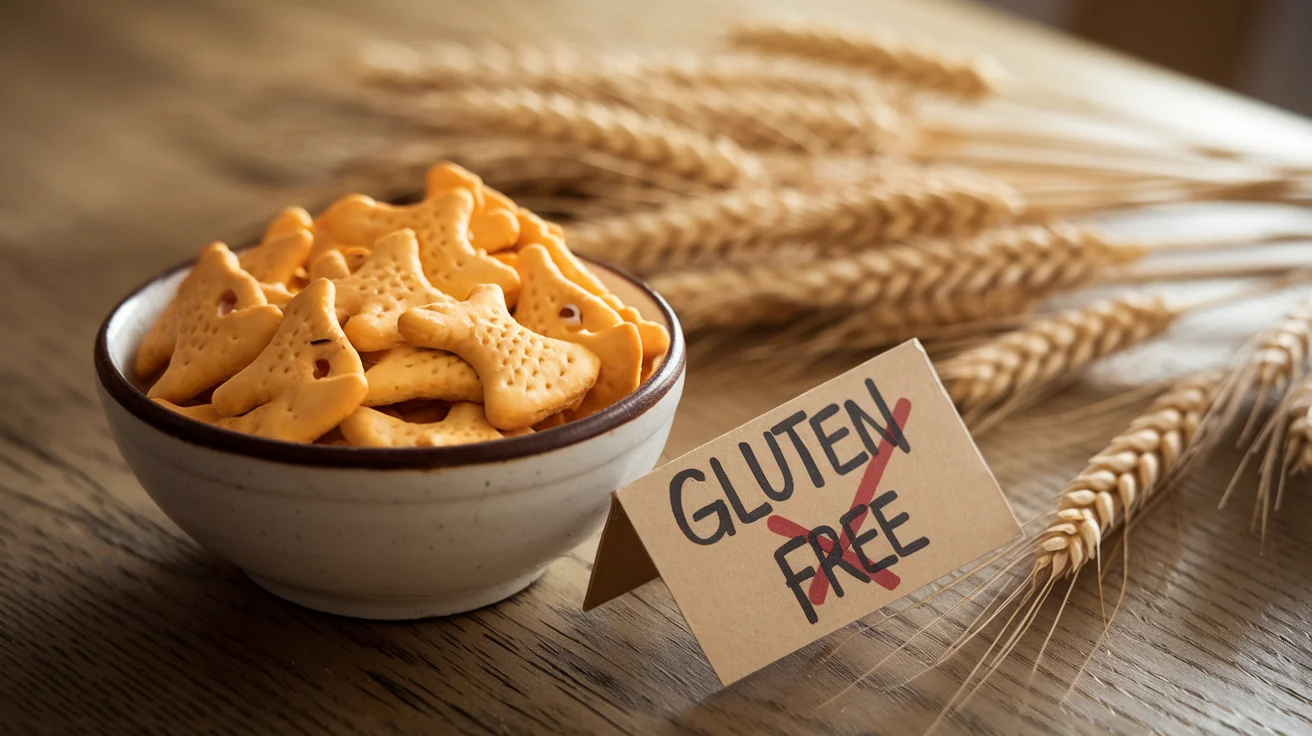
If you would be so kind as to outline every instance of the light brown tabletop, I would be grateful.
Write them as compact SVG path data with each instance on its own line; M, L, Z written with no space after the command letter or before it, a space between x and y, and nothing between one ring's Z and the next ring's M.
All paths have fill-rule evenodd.
M362 39L494 38L506 41L705 46L731 19L767 15L783 2L705 0L636 4L579 0L545 3L322 2L315 7L259 1L90 3L56 0L6 7L0 16L0 529L0 732L25 733L438 733L919 733L927 727L970 667L963 659L896 689L857 688L830 706L816 708L888 650L865 637L837 649L841 632L722 691L663 585L657 581L590 614L579 612L596 540L555 562L537 584L506 602L464 615L409 623L368 623L319 614L275 599L182 534L147 497L118 456L98 406L90 357L94 332L108 309L133 286L217 238L241 243L277 210L315 188L350 139L322 144L332 121L307 114L289 83L285 106L266 95L251 106L242 80L308 70L320 74ZM1220 452L1133 532L1128 592L1112 629L1099 641L1098 589L1085 579L1026 697L1026 679L1040 636L1022 643L1017 665L1003 669L945 730L979 732L1306 732L1311 730L1312 501L1303 482L1293 488L1261 551L1249 528L1250 481L1227 509L1214 508L1237 457ZM807 13L912 28L994 53L1015 72L1137 107L1161 122L1238 147L1312 155L1312 123L967 6L934 2L827 0ZM1040 512L1118 425L1019 419L984 436L981 446L1022 519ZM1189 320L1166 341L1111 362L1042 410L1090 402L1167 375L1221 362L1289 299L1275 298ZM666 456L673 457L796 395L842 369L831 364L791 377L694 363ZM1118 219L1122 231L1164 236L1310 227L1312 218L1285 209L1197 207ZM1087 669L1066 695L1077 666L1092 652Z

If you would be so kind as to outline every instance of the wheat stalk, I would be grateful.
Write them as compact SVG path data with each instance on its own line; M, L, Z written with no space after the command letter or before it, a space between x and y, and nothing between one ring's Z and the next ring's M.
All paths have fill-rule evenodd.
M839 344L864 350L890 334L900 335L909 330L958 324L1028 308L1054 291L1089 281L1111 265L1131 261L1143 252L1137 248L1110 243L1092 229L1066 225L998 229L964 241L925 238L856 253L848 253L801 262L746 264L664 274L654 277L651 284L671 302L686 330L784 321L809 310L838 310L859 319L838 322Z
M1220 374L1209 373L1184 379L1155 401L1101 452L1094 456L1086 467L1060 495L1056 519L1040 534L1036 543L1035 579L1040 579L1046 570L1050 579L1073 575L1100 554L1101 543L1111 532L1127 523L1172 476L1181 458L1197 437L1200 425L1216 397L1221 381Z
M598 53L586 55L563 48L508 47L495 44L466 45L446 43L428 47L421 51L394 43L367 48L354 59L354 73L367 83L404 89L451 89L467 87L524 87L603 101L637 83L667 83L685 88L757 93L780 93L793 96L834 100L889 99L893 92L867 75L818 65L748 54L722 54L707 56L685 51L669 51L639 55L631 53Z
M935 177L836 187L817 192L794 189L764 189L732 191L687 200L660 210L580 224L569 229L569 242L574 249L640 272L699 263L737 251L757 252L790 242L804 241L853 248L871 243L915 235L967 236L1013 219L1022 206L1011 189L982 178Z
M761 163L730 140L706 135L690 128L619 106L576 100L564 95L509 88L492 90L473 89L401 98L390 96L371 99L371 104L444 131L460 133L516 135L569 144L628 159L715 187L735 185L761 177Z
M968 54L926 39L880 29L856 31L816 26L781 24L740 25L729 32L729 41L738 46L770 53L804 57L868 71L880 77L924 90L968 100L975 100L994 92L1002 72L995 62L985 57Z
M1001 416L1004 405L1013 408L1042 389L1082 370L1096 361L1161 334L1172 325L1185 309L1168 305L1160 295L1132 294L1098 302L1083 308L1068 310L997 337L984 344L967 350L940 364L937 369L951 397L967 423L974 425L988 418Z

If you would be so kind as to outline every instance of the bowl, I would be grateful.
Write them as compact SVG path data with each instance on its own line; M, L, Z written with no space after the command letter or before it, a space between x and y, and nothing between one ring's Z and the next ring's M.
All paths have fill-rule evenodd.
M453 614L488 605L517 593L539 578L547 564L596 533L607 512L611 492L652 470L663 450L683 388L686 347L675 315L666 302L643 283L604 264L591 262L599 278L625 302L669 329L672 344L660 365L638 389L609 408L580 420L528 435L463 446L428 448L358 448L287 443L232 432L190 420L154 404L130 375L133 354L143 335L175 293L190 264L184 264L148 282L117 305L103 323L94 346L100 399L115 442L142 486L168 517L203 547L241 567L255 583L278 596L313 609L352 617L396 620Z

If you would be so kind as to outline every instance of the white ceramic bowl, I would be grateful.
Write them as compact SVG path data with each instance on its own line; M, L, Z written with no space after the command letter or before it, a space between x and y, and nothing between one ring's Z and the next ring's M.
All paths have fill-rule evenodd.
M141 484L167 515L202 546L240 566L260 586L281 597L318 610L362 618L405 619L451 614L491 604L522 590L540 576L548 563L594 534L606 515L610 492L651 471L664 447L683 388L686 352L677 320L666 302L639 281L597 263L597 275L626 302L668 327L673 341L663 363L634 393L603 411L579 421L529 435L473 445L441 448L368 449L285 443L234 433L189 420L152 403L128 376L138 342L176 290L188 267L182 266L146 284L117 306L102 325L94 351L102 404L117 445Z

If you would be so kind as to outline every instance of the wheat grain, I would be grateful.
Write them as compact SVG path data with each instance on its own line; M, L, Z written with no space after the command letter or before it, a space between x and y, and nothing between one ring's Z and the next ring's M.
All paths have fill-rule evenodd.
M735 251L760 252L785 243L803 241L852 248L913 235L968 236L1012 219L1021 208L1020 200L1005 186L979 178L938 177L835 187L819 192L793 189L763 189L731 191L680 202L658 211L579 224L568 232L572 248L640 272L702 263Z
M652 285L672 303L686 330L783 321L813 309L852 315L833 326L842 333L837 345L862 349L884 342L886 337L926 328L948 326L1023 310L1055 291L1088 281L1113 264L1127 262L1142 253L1139 249L1111 244L1092 229L1065 225L999 229L964 241L924 238L857 253L833 254L806 262L745 264L663 274L652 279Z
M445 43L420 50L392 43L368 48L354 59L356 75L368 83L405 89L451 89L467 87L521 87L565 93L584 98L604 100L639 83L659 82L691 89L716 89L729 92L780 93L801 97L840 100L896 100L895 92L867 75L814 64L748 54L721 54L708 56L685 51L668 51L641 55L630 53L581 53L563 48L508 47L494 44L467 45Z
M1035 579L1041 579L1045 570L1050 580L1077 573L1086 564L1099 556L1102 539L1129 520L1172 476L1181 457L1196 439L1200 425L1216 397L1221 381L1220 375L1210 373L1182 380L1155 401L1144 414L1137 418L1101 452L1094 456L1086 467L1061 494L1056 518L1039 536L1036 543Z
M1172 325L1183 310L1169 305L1158 295L1132 294L1099 302L1084 308L1068 310L1054 316L1038 320L1020 329L1007 333L957 355L938 366L938 371L960 412L968 423L976 423L1005 404L1013 407L1042 389L1087 367L1095 361L1159 335Z
M761 177L761 163L728 139L711 137L690 128L615 105L579 101L563 95L510 88L494 90L475 89L434 93L398 99L391 96L376 99L371 103L446 132L482 134L506 134L566 143L646 164L710 186L722 187L740 184Z
M766 24L738 26L730 32L729 39L735 45L771 53L803 57L865 70L886 79L903 83L916 88L969 100L978 99L994 92L1003 71L991 59L966 53L926 39L879 29L856 31L807 25Z

